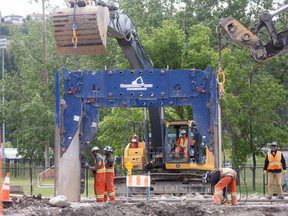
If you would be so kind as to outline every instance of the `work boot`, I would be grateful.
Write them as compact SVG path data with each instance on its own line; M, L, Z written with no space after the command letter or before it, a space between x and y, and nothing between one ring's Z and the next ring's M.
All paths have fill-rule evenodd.
M214 194L214 200L213 204L217 205L221 205L221 194Z
M232 206L236 206L237 204L237 196L235 195L236 196L231 196L231 204Z
M278 199L284 199L284 197L285 196L282 195L278 196Z

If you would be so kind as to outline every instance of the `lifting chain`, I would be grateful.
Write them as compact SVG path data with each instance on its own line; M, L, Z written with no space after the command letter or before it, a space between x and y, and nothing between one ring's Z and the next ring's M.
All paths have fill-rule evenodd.
M79 69L77 55L77 46L78 42L77 33L76 16L76 0L74 0L74 21L72 25L72 30L73 34L72 38L72 42L74 46L74 62L77 69L78 71Z
M222 62L222 49L223 49L221 41L222 39L221 28L222 27L218 26L218 66L217 77L217 81L219 88L219 94L220 98L223 98L225 94L225 88L224 90L225 80L225 74L223 73Z

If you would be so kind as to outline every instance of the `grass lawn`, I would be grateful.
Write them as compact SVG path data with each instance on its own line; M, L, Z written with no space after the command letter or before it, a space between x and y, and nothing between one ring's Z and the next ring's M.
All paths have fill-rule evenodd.
M32 190L33 190L32 194L35 195L42 194L42 196L47 197L52 197L54 194L54 188L52 187L43 187L39 188L37 185L37 181L33 181L33 186ZM22 185L24 189L24 192L29 195L31 194L31 187L29 179L21 178L11 178L11 185ZM260 195L264 194L263 193L263 176L262 169L257 169L256 174L256 193ZM246 168L246 179L247 189L249 194L253 193L252 190L252 172L250 169ZM88 182L88 197L94 197L94 181L93 177L89 177ZM245 187L243 177L244 179L244 171L241 176L241 193L242 195L246 195L246 189ZM53 184L53 179L49 179L49 180L44 183L46 184ZM86 186L85 188L85 192L81 195L86 198ZM240 192L240 188L238 186L237 192L239 193ZM265 189L266 193L267 191L267 186Z
M54 190L53 186L47 187L41 187L39 188L37 184L37 181L33 181L32 186L32 194L35 195L42 194L42 196L46 197L50 197L54 196ZM31 185L29 179L19 178L11 178L10 183L12 185L22 185L24 190L25 194L30 195L31 193ZM94 177L93 179L92 177L88 179L88 197L92 197L95 196L94 191ZM54 183L54 179L50 179L46 181L45 184L49 184L49 185ZM86 189L83 195L82 193L82 196L86 196Z
M32 189L29 178L29 174L28 169L23 167L20 171L20 175L18 172L18 178L14 177L15 173L13 175L13 170L11 170L11 185L22 185L25 193L30 195L32 190L33 195L43 194L41 195L45 197L50 197L54 195L54 190L53 186L51 187L38 187L37 180L36 176L44 170L40 169L40 170L35 169L33 174ZM252 188L252 171L249 167L250 165L249 160L246 166L245 172L243 171L240 176L241 188L241 194L246 196L246 189L244 183L244 178L246 179L246 183L247 189L249 194L253 193ZM256 191L259 195L263 195L263 168L265 157L260 157L260 155L257 159L257 163L258 167L256 171ZM88 197L94 197L94 188L93 190L94 181L93 177L89 177L88 182ZM229 150L226 150L226 160L230 161L231 155ZM44 184L53 184L53 179L48 179ZM86 195L86 186L85 191L82 195L84 198ZM238 192L240 192L240 188L238 186ZM265 192L267 192L267 187L265 187Z

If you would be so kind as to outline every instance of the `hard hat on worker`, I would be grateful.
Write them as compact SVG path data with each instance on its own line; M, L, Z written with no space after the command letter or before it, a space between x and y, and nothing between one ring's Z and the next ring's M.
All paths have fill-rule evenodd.
M105 146L103 150L109 152L113 152L113 151L112 147L108 146Z
M278 145L276 141L273 141L270 145L270 147L278 147Z
M99 151L99 148L96 146L91 149L91 153L93 153L95 151Z
M183 134L187 134L186 130L181 130L180 133Z
M137 135L133 135L132 138L131 142L134 143L138 142L138 138Z

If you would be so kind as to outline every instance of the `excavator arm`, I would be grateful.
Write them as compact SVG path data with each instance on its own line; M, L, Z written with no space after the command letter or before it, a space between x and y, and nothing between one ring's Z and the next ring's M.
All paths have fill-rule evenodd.
M139 39L136 28L129 16L123 13L114 5L103 1L81 0L66 0L67 5L71 8L57 10L53 12L53 23L57 54L66 56L79 55L95 54L97 55L106 53L106 37L107 33L114 37L117 41L130 65L132 69L153 69L154 67L153 63L143 47ZM164 141L161 117L161 108L157 107L148 107L149 113L152 136L152 143L154 148L160 148Z
M280 14L288 11L288 4L274 11L270 12L262 12L260 15L259 21L249 30L235 19L231 17L224 19L220 21L220 25L223 29L229 36L232 41L246 48L250 49L252 57L257 63L262 63L288 50L288 29L282 31L278 33L275 28L274 22L272 20L273 17ZM265 44L258 36L259 31L264 28L266 28L270 36L270 40Z
M66 56L70 56L75 55L74 49L76 49L76 54L80 55L95 54L97 55L106 53L106 35L107 33L116 38L132 68L133 69L151 69L154 67L150 58L144 49L138 37L136 28L129 16L119 11L119 9L113 4L98 0L66 0L67 4L70 8L64 10L62 9L55 10L53 13L53 23L57 52L59 55Z

